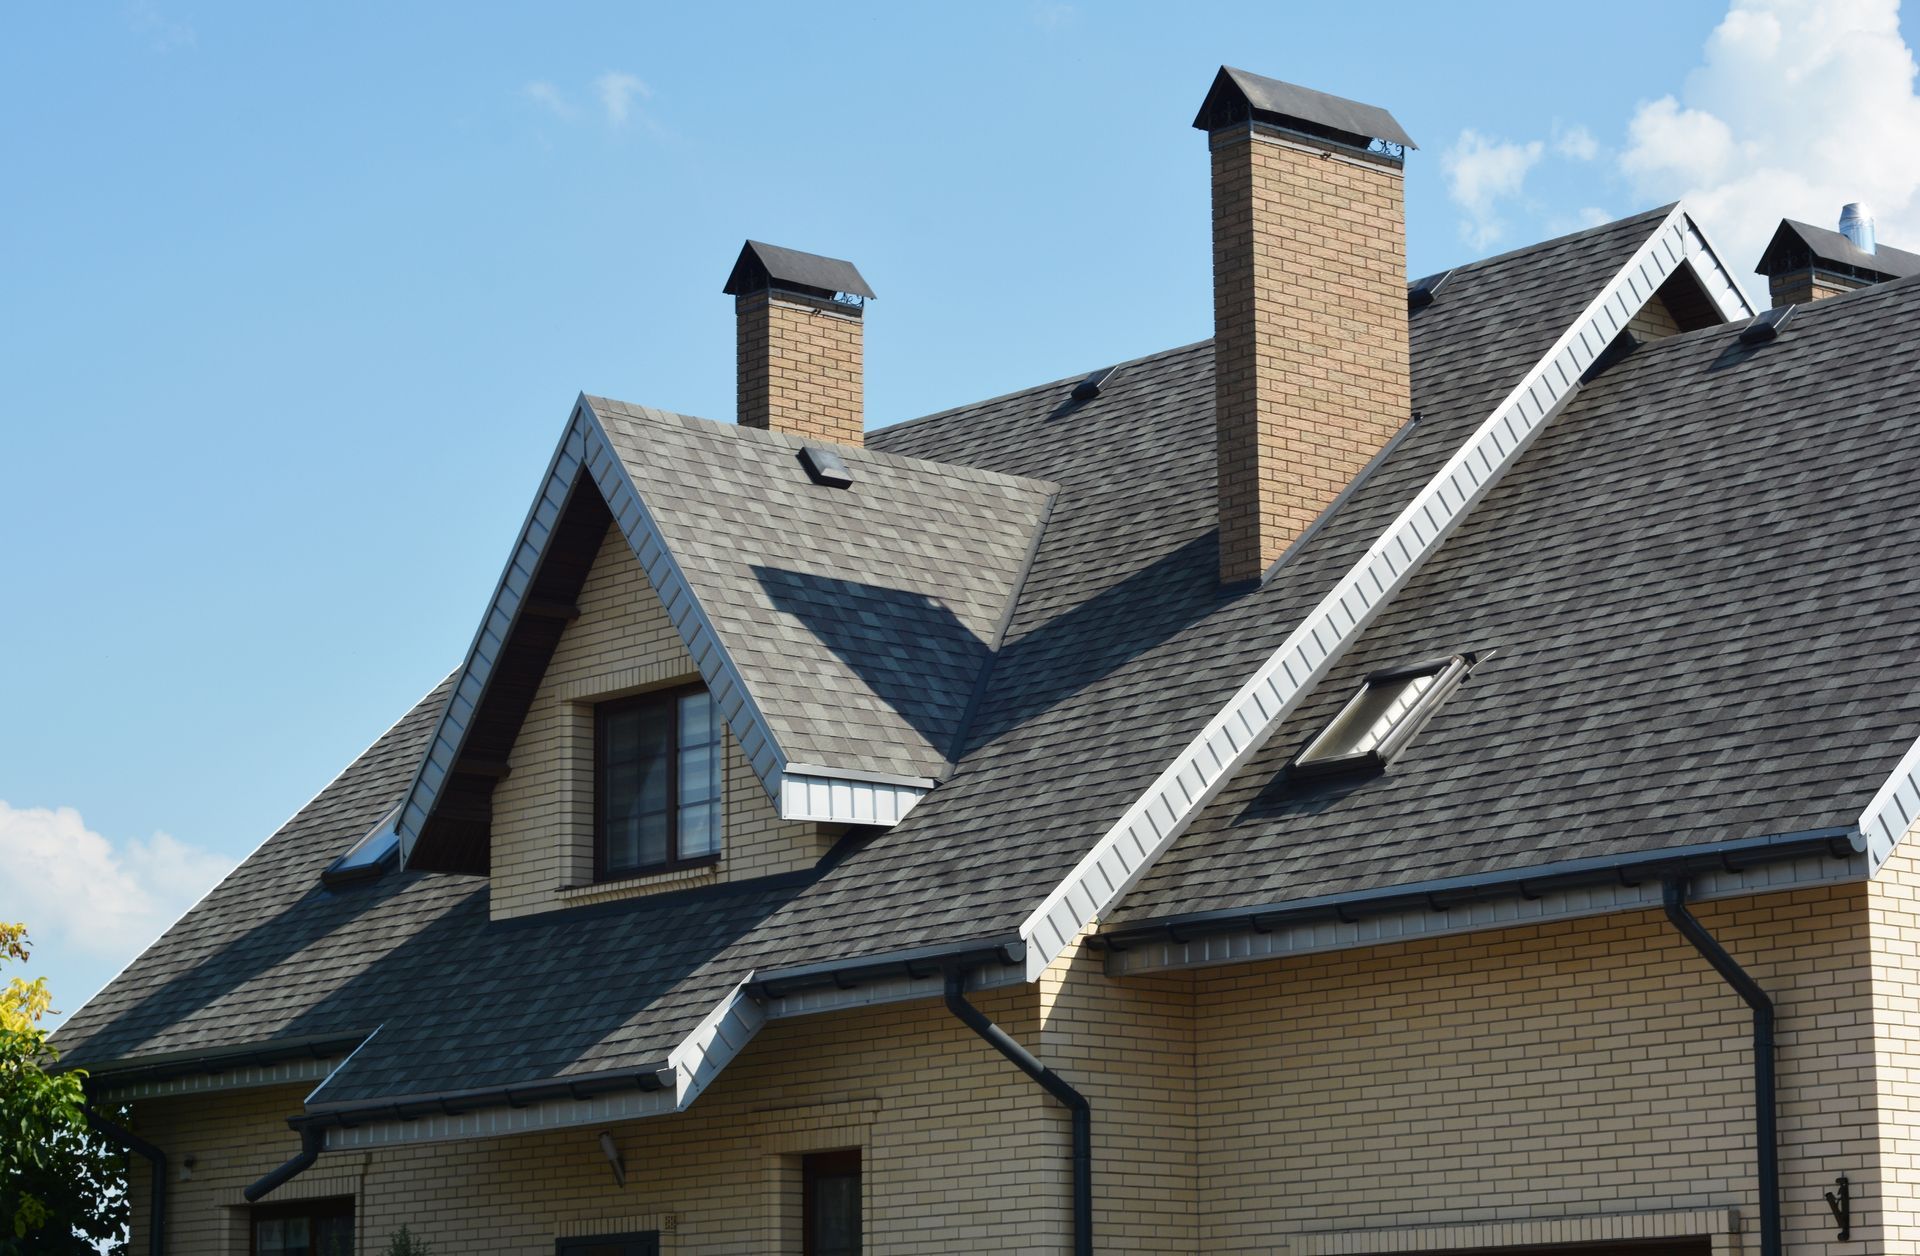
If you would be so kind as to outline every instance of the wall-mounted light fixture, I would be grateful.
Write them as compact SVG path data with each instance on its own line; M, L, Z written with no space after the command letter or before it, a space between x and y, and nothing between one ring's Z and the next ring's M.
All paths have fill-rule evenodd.
M601 1131L598 1137L600 1147L610 1166L617 1185L623 1188L626 1184L626 1173L621 1152L611 1131Z

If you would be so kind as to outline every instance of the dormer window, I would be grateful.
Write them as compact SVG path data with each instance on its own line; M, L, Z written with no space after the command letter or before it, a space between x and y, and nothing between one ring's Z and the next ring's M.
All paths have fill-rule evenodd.
M710 695L701 685L602 703L595 708L596 880L612 880L709 862L720 855L722 827L722 725Z
M1289 774L1300 778L1349 773L1364 774L1379 772L1425 724L1448 693L1458 685L1474 662L1473 656L1462 654L1368 674L1360 689L1334 719L1302 749L1289 766Z

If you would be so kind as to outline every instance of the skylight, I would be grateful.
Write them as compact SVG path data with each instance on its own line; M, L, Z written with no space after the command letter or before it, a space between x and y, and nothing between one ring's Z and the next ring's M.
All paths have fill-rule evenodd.
M1378 772L1407 744L1464 676L1475 660L1464 654L1372 673L1363 680L1361 688L1333 720L1303 748L1288 768L1293 776Z
M323 883L329 886L350 884L379 877L397 863L398 849L397 821L402 808L397 804L345 854L331 864L322 874Z

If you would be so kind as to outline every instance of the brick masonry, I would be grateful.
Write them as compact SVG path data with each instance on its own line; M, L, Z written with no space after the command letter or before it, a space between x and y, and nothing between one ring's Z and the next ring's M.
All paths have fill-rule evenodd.
M736 297L737 335L738 422L744 425L853 445L863 444L863 321L859 310L796 294L762 291Z
M1773 306L1805 304L1855 291L1865 284L1811 268L1804 268L1771 276L1769 283L1770 297Z
M1133 1253L1291 1253L1343 1256L1699 1235L1721 1256L1756 1251L1748 1012L1658 912L1638 912L1120 982L1104 977L1097 953L1076 945L1034 985L974 996L979 1006L1087 1094L1094 1105L1097 1251ZM1067 1119L1033 1084L929 1001L773 1023L686 1113L613 1127L632 1176L616 1188L590 1127L514 1138L327 1155L291 1191L355 1196L365 1252L404 1223L444 1251L551 1252L555 1237L657 1224L669 1253L797 1252L797 1165L805 1151L862 1148L870 1253L1065 1252L1068 1241ZM1786 1250L1835 1256L1913 1250L1913 1047L1920 885L1905 854L1889 880L1701 905L1699 916L1778 1001ZM137 1125L175 1158L196 1156L191 1180L173 1184L174 1252L244 1252L240 1188L294 1152L283 1118L298 1110L301 1087L142 1102ZM1838 1244L1820 1194L1844 1171L1856 1192L1854 1241Z
M1399 166L1316 150L1244 123L1211 134L1218 481L1221 579L1230 583L1258 578L1411 416L1403 179Z
M492 914L503 918L660 891L811 867L832 843L820 826L784 822L730 732L725 738L723 851L716 865L609 883L593 882L593 704L647 690L699 681L698 669L618 527L610 525L579 596L580 616L567 627L536 693L508 761L510 772L493 793Z

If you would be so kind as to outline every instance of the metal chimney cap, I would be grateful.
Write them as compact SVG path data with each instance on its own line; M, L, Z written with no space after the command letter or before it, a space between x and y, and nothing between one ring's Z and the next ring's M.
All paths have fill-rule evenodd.
M1839 221L1839 231L1860 251L1870 255L1876 253L1875 224L1870 207L1865 202L1853 202L1843 206Z

